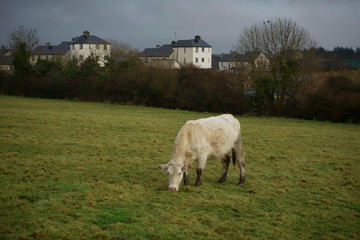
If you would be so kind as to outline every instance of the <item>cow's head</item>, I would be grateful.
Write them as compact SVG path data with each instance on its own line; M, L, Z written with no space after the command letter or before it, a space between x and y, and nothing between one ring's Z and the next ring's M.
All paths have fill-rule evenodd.
M179 186L183 177L184 173L185 172L191 168L191 165L187 164L179 164L171 163L171 162L166 164L160 165L157 167L161 170L166 171L169 176L169 183L168 190L173 191L177 191L179 190Z

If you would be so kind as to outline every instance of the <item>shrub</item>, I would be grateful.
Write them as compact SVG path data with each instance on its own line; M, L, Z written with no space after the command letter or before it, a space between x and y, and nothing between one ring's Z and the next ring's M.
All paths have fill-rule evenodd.
M335 77L329 77L327 81L312 95L309 97L308 108L310 112L313 119L320 120L330 120L336 122L353 122L355 123L360 122L360 82L355 82L348 78L343 76L339 76Z

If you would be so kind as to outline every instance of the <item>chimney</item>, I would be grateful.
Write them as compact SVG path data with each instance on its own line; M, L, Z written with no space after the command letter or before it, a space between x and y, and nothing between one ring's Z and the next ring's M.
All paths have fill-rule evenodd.
M85 36L86 38L90 36L90 32L88 31L84 31L83 34L84 38Z
M195 38L195 42L198 42L201 38L201 36L200 35L196 35Z
M156 45L156 48L160 48L160 45Z
M175 45L176 41L172 41L171 44L172 46Z
M50 49L52 48L51 44L52 43L48 42L47 41L46 46L49 50Z

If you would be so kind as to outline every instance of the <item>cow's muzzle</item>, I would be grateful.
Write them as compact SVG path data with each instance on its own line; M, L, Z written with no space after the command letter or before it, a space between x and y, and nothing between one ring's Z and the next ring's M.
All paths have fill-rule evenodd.
M177 191L179 190L175 187L168 187L168 190L171 191Z

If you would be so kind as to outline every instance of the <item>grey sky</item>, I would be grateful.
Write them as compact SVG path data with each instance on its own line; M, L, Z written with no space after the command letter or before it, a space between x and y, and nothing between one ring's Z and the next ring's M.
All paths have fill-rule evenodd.
M142 50L147 47L153 47L157 44L166 44L175 39L175 31L177 39L189 39L200 34L204 40L213 46L213 53L228 52L237 41L244 27L276 17L283 17L290 18L309 31L312 38L317 41L318 45L330 50L337 46L360 48L360 0L100 0L0 0L0 44L7 44L7 35L20 25L37 30L42 44L49 42L53 44L58 44L62 41L69 41L73 37L81 35L84 30L89 30L92 34L104 39L113 39L127 43L136 48Z

